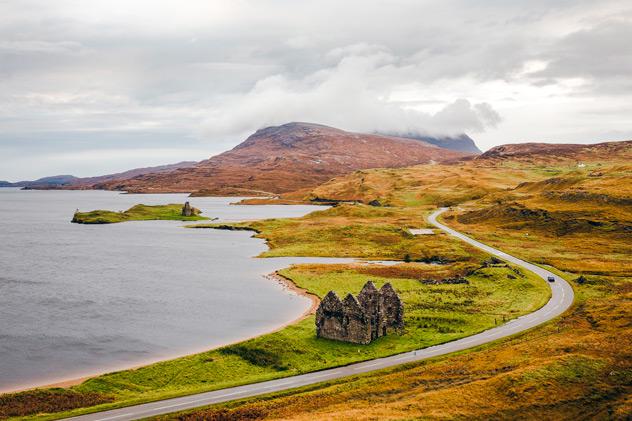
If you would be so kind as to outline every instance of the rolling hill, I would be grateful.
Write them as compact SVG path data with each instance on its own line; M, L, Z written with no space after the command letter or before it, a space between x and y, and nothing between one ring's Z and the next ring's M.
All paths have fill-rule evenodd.
M334 178L314 188L283 194L282 199L294 201L308 201L316 199L338 201L355 201L367 203L376 200L383 204L389 204L397 206L431 202L448 205L482 197L490 193L513 188L523 182L535 181L575 172L595 183L607 168L628 165L632 157L632 140L583 145L549 144L525 144L497 146L473 159L465 159L433 165L419 165L406 168L362 170Z
M542 164L560 162L571 160L579 163L584 162L589 162L608 161L615 160L624 155L629 156L632 152L632 141L616 141L612 142L605 142L593 144L571 144L539 143L531 142L527 143L511 144L497 146L490 149L476 158L477 161L493 161L506 160L510 159L514 162L520 162L538 164Z

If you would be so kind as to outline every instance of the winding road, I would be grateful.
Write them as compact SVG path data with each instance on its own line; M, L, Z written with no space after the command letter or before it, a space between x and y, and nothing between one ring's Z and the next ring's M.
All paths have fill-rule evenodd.
M462 339L400 354L306 374L181 397L164 400L74 417L72 420L95 421L118 420L116 421L132 420L164 414L187 409L291 389L326 381L373 371L460 351L516 334L544 323L563 313L572 305L574 296L572 288L566 281L547 270L479 242L444 225L437 221L437 217L448 209L441 208L429 216L428 220L434 226L462 240L499 258L533 272L545 279L550 276L555 277L555 282L549 283L552 293L550 300L539 310L512 320L502 325Z

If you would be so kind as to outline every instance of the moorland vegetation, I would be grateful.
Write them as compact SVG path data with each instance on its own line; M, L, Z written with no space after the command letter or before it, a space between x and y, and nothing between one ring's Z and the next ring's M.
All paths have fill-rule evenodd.
M320 296L332 289L340 294L356 293L368 278L379 284L390 281L405 300L408 332L381 338L364 349L362 359L385 355L466 335L535 308L546 300L546 287L526 272L518 276L511 267L502 264L482 265L489 257L444 234L413 236L408 229L427 227L424 217L438 206L452 206L443 222L478 239L524 259L547 267L573 283L577 301L565 315L525 333L463 352L364 375L162 417L170 419L362 419L433 418L461 419L528 418L572 419L581 418L623 419L632 412L632 328L629 321L632 310L631 234L632 142L581 148L539 153L536 146L522 149L507 147L471 160L449 164L429 164L405 168L362 170L334 179L318 187L282 195L280 199L257 199L258 203L312 203L318 199L350 202L300 218L223 224L199 224L204 228L248 229L267 241L270 249L261 256L342 256L413 261L394 266L370 265L301 265L281 272L298 285ZM73 393L96 393L115 402L61 414L65 415L238 384L231 375L236 372L246 382L280 377L306 370L357 361L357 345L315 340L312 317L277 332L213 351L132 370L100 376L72 388ZM435 286L419 282L422 278L465 276L469 284ZM4 414L18 394L5 398Z

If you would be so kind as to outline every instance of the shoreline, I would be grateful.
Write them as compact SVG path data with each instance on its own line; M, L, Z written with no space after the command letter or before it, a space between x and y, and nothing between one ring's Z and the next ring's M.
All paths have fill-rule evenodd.
M181 352L151 357L141 361L118 365L100 365L98 360L93 369L71 373L66 376L62 375L58 377L52 376L37 380L26 380L24 383L0 388L0 395L17 393L39 389L56 388L65 388L78 385L90 379L111 373L136 369L161 362L189 356L214 350L225 346L229 346L280 330L305 318L312 312L315 305L314 299L319 300L316 296L312 297L306 292L302 292L299 288L295 289L290 280L283 280L274 273L265 275L263 271L255 276L261 276L267 279L273 279L281 285L283 291L291 289L291 293L310 299L311 305L296 317L286 322L264 326L260 332L220 343L187 349ZM269 218L265 216L255 217L247 217L241 218L228 218L219 220L228 223L261 220ZM201 197L208 198L229 199L228 205L235 205L235 199L240 200L253 198L253 196L223 196ZM152 192L151 194L168 196L182 194L174 192L156 193ZM312 205L313 209L305 212L308 214L323 207ZM174 223L185 222L193 224L206 221L173 221ZM22 192L21 188L7 187L6 190ZM31 190L38 192L57 192L60 190ZM114 193L123 194L123 192L92 190L107 193ZM69 189L63 191L76 191L83 192L86 190L73 190Z
M299 296L303 296L311 300L311 306L303 314L294 320L285 324L280 328L274 331L275 332L285 327L303 320L310 315L315 313L320 303L320 298L315 294L297 285L289 278L282 275L277 271L264 276L267 279L274 280L276 281Z
M320 298L307 290L299 287L290 279L281 275L276 271L269 274L262 275L265 279L277 282L286 290L290 291L298 296L302 296L309 299L311 303L309 307L300 315L296 318L282 324L271 330L258 334L238 339L221 345L167 357L145 362L137 365L80 376L41 385L26 386L15 389L1 390L0 395L18 393L40 389L57 388L66 388L78 385L90 379L95 378L110 373L119 371L134 370L163 361L190 356L200 353L215 350L219 348L232 345L265 335L277 332L293 324L300 322L315 312L320 302Z

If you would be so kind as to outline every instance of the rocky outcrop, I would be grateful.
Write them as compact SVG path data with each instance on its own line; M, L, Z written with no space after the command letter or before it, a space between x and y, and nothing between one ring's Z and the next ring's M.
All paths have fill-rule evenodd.
M404 328L403 315L403 304L400 298L389 282L385 284L379 291L372 282L368 281L356 299L353 295L348 294L342 302L333 291L329 292L322 301L316 312L316 328L318 337L360 344L367 344L379 337L384 336L393 331L400 331Z

